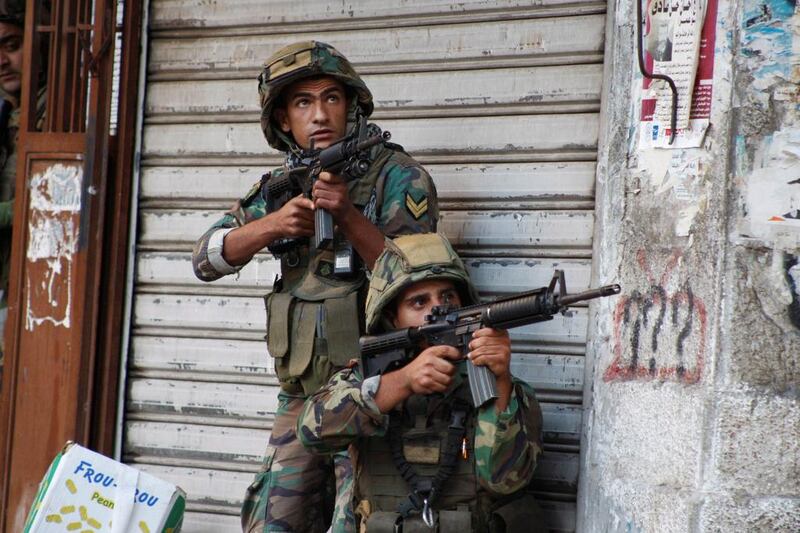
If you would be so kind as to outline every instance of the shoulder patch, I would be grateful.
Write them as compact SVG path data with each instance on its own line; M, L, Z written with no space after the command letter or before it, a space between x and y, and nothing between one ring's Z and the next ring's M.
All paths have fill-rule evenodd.
M426 194L421 194L418 199L414 199L410 192L406 192L405 204L408 211L415 220L418 220L428 212L428 199Z

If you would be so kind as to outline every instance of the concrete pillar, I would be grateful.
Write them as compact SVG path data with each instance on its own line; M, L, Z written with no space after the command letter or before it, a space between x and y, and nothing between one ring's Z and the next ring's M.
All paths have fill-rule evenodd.
M800 226L800 12L795 0L719 0L716 16L716 35L710 127L699 148L653 149L640 144L642 84L635 53L635 3L609 4L601 150L598 171L594 283L620 282L624 294L592 304L586 382L593 386L586 395L577 524L580 531L800 531Z

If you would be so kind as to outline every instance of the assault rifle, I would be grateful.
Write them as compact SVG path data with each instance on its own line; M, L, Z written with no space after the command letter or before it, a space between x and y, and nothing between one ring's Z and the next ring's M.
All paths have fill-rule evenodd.
M313 186L322 171L343 175L348 180L363 177L369 169L370 163L368 150L374 146L390 139L392 135L387 131L382 132L376 127L367 128L366 117L362 116L354 133L323 149L319 150L313 147L301 153L299 164L289 171L277 177L270 177L263 186L266 190L267 212L271 213L277 211L290 200L301 193L310 199ZM314 245L316 249L328 247L333 240L334 226L331 214L324 209L316 209L315 214L315 226ZM284 253L301 242L300 238L283 238L275 241L267 248L274 254Z
M567 294L563 270L556 270L549 286L498 299L491 302L454 309L449 306L434 307L421 326L392 331L381 335L360 337L360 344L363 368L366 377L370 377L397 369L409 363L424 346L451 345L466 353L473 333L484 327L500 329L509 329L552 319L554 314L565 311L567 307L578 302L618 294L621 290L618 284L608 285L575 294ZM467 368L473 403L476 408L497 397L496 378L487 367L474 365L469 361Z

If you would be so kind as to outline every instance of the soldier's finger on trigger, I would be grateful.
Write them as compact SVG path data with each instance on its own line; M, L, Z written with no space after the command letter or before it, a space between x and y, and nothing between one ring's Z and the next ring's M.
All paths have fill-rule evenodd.
M447 345L442 345L441 348L443 351L443 356L447 358L447 359L456 360L461 358L461 353L456 347Z
M434 383L441 391L447 388L452 380L452 378L449 374L440 372L433 375L433 379Z
M455 371L455 367L452 363L445 359L439 358L434 360L433 365L434 370L442 374L447 376L452 375Z
M433 370L426 376L425 383L426 388L430 390L435 390L441 387L446 387L446 384L449 380L449 376L443 373Z
M313 202L306 198L301 195L299 195L287 203L287 208L291 211L303 210L305 211L313 209Z
M294 222L302 224L306 224L313 223L313 215L310 211L303 209L298 209L290 211L289 215L289 219Z
M295 206L294 213L305 218L313 219L313 206L314 204L312 200L304 198L303 203Z
M443 345L434 345L432 346L426 346L422 352L423 353L427 353L432 355L436 357L442 357L444 354L447 347Z
M440 368L442 372L449 376L453 374L455 371L455 365L454 365L448 361L447 360L439 359L441 366Z

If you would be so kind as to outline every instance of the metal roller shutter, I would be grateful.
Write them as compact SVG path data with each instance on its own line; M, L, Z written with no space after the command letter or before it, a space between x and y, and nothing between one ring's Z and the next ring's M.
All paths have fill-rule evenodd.
M546 285L555 267L565 269L570 291L586 290L590 278L596 148L599 118L605 3L588 1L465 0L456 4L444 0L372 1L301 1L259 1L151 0L148 59L133 310L123 460L182 486L189 494L186 532L237 531L240 501L265 448L278 390L263 340L265 316L262 300L278 268L267 254L260 255L236 276L203 285L191 272L191 246L197 237L268 168L280 163L280 157L266 145L259 128L255 77L262 61L282 43L313 38L334 44L358 67L376 97L375 119L429 169L438 186L442 209L440 230L456 243L482 293L488 297ZM514 372L534 384L545 412L546 449L535 484L553 530L574 530L587 309L578 307L568 316L513 332Z

